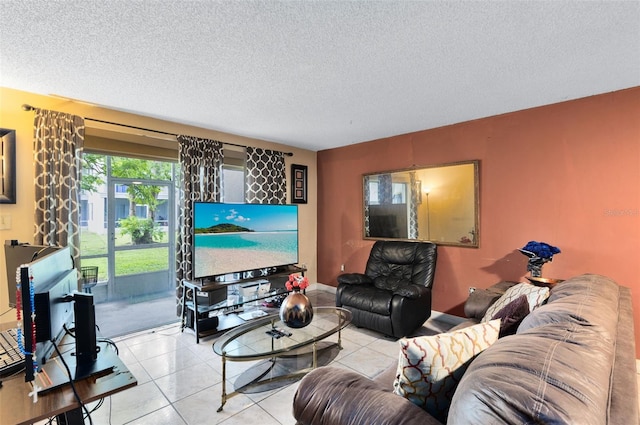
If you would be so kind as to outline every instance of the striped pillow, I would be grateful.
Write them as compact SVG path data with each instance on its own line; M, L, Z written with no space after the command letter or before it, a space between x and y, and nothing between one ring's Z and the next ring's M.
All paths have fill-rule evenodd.
M458 383L474 357L495 342L498 338L501 320L497 319L455 331L432 336L401 339L399 362L394 383L394 393L406 398L413 403L421 407L437 419L445 423L450 403Z
M532 284L523 282L515 285L508 289L494 304L489 307L482 318L481 322L486 322L492 319L495 315L498 312L507 305L521 296L525 295L529 304L529 311L531 312L548 298L550 293L549 288L536 286Z

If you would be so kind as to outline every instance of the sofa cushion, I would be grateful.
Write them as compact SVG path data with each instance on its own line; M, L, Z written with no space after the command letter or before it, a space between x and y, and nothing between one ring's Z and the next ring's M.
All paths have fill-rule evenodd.
M529 310L532 311L546 300L549 296L549 288L536 286L528 283L520 283L510 288L491 306L487 310L481 321L484 322L491 320L494 315L508 304L524 294L529 302Z
M370 285L351 285L343 288L342 292L341 301L342 305L346 307L353 307L360 310L386 316L391 315L391 303L393 296L392 292L374 287Z
M453 332L430 336L404 339L400 339L400 353L394 388L394 393L404 397L424 409L438 420L445 422L451 399L459 382L472 359L479 353L495 342L498 338L500 323L499 319L476 325Z
M330 425L362 425L366 424L387 425L441 425L439 421L432 417L426 412L407 400L397 396L383 386L358 373L340 368L327 366L314 369L302 379L294 397L293 406L293 413L297 424Z
M368 284L372 284L372 279L369 277L361 273L346 273L338 276L337 279L338 283L350 284L351 285Z
M555 423L598 424L613 423L608 420L619 313L618 287L614 282L602 277L584 275L562 282L554 287L547 303L531 312L520 325L516 335L503 338L484 351L470 366L461 381L452 401L448 419L450 423Z
M465 317L475 319L479 321L483 318L488 308L492 305L503 295L495 292L483 289L475 289L469 296L464 305L464 311Z
M427 296L427 293L431 290L426 287L414 284L410 284L405 286L399 287L393 291L393 294L412 299L418 299Z
M501 339L478 356L469 367L458 386L451 403L448 419L451 424L484 424L499 423L522 424L607 424L607 410L612 358L614 345L606 340L602 340L600 331L592 327L554 323Z
M500 332L499 337L501 338L505 336L515 334L521 322L529 313L529 303L526 295L521 295L498 311L492 318L492 320L499 319L501 320L500 325Z
M585 274L559 283L554 287L547 304L536 310L536 314L532 314L525 318L518 329L518 333L546 324L566 322L571 323L578 323L586 325L597 323L605 327L608 333L615 335L616 329L619 292L619 286L610 279L597 275Z

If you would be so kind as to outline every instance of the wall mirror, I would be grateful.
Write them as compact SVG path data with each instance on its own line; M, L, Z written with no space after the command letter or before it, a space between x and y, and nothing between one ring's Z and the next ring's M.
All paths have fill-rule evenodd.
M0 204L16 204L16 186L15 159L16 145L15 130L0 128Z
M444 245L478 247L479 225L479 160L368 174L363 175L364 211L364 239L374 239L425 240Z

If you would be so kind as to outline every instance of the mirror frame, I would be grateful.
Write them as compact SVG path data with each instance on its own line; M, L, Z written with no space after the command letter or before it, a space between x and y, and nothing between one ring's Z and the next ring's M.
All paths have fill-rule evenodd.
M473 165L473 201L474 209L473 216L474 227L471 242L455 241L445 241L433 240L429 241L438 245L453 246L473 248L479 248L479 239L480 234L479 230L480 218L480 196L479 192L480 184L479 178L480 174L480 160L470 160L448 163L423 166L416 166L409 168L362 174L362 187L363 191L362 195L363 225L362 233L365 240L393 240L416 241L414 240L428 241L428 239L414 238L379 237L371 236L367 236L365 223L367 222L367 199L365 198L368 191L365 187L369 177L378 175L411 172L426 169L443 168L462 165ZM415 181L419 188L423 183L419 181ZM419 197L424 196L420 192Z

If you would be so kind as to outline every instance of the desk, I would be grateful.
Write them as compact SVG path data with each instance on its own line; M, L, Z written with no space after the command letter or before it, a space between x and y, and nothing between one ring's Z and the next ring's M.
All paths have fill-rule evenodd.
M67 414L66 423L71 424L82 424L82 411L70 385L68 384L38 396L38 402L34 403L28 395L32 390L31 384L24 381L24 374L20 374L14 377L3 380L0 390L0 410L2 414L2 423L22 425L30 424L54 416ZM101 345L99 356L105 356L106 360L113 364L113 369L104 373L74 382L80 398L84 404L90 403L137 385L137 380L131 373L111 348Z

